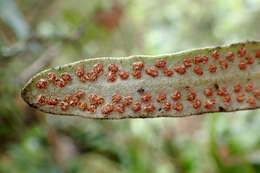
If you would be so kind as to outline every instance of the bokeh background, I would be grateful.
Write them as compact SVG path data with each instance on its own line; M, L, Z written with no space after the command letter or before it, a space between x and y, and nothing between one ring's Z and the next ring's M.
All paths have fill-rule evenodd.
M73 117L56 116L45 114L28 107L20 97L20 90L24 83L33 75L41 70L52 67L91 57L114 56L126 56L134 54L160 54L174 52L191 48L218 45L248 40L260 40L260 0L162 0L158 1L146 0L76 0L72 1L58 0L0 0L0 172L7 173L84 173L120 173L216 173L220 172L229 173L255 173L260 172L260 112L256 110L231 113L218 113L207 115L176 119L171 118L122 120L118 121L98 120L91 120Z

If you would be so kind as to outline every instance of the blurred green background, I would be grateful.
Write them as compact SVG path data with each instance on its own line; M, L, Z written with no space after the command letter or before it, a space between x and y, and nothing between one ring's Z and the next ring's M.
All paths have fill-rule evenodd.
M0 172L7 173L80 173L84 172L93 173L158 173L215 173L219 172L230 173L255 173L260 172L260 112L256 110L231 113L221 113L177 119L170 118L122 120L118 121L98 120L91 120L73 117L56 116L45 114L30 108L24 103L20 96L20 90L24 83L33 75L43 69L91 57L112 56L126 56L134 54L160 54L173 52L191 48L218 45L247 40L260 40L260 0L162 0L158 1L146 0L76 0L72 1L58 0L0 0Z

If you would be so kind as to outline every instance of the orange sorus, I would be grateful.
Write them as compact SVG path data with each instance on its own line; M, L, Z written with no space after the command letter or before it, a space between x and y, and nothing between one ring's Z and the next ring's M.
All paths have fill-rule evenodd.
M140 79L141 77L141 70L133 70L132 72L132 76L137 79Z
M249 82L251 83L247 83L245 86L245 91L250 92L253 90L253 83Z
M121 97L119 93L114 93L112 96L112 102L115 103L119 103L121 99Z
M49 72L47 75L47 80L51 82L55 82L56 78L57 78L56 74L53 72Z
M71 94L69 94L65 96L64 99L65 102L70 103L73 97L73 95Z
M72 80L72 78L70 74L66 72L65 72L61 74L61 80L62 78L64 82L68 82Z
M142 70L143 66L144 68L144 63L141 61L137 61L133 63L133 69L134 71L138 71Z
M207 109L212 109L216 102L215 99L209 99L211 100L207 99L206 99L204 107Z
M247 66L247 63L244 61L240 61L238 65L239 69L241 70L245 70Z
M224 95L223 101L224 99L224 103L229 104L231 101L231 96L230 95L226 95L225 97Z
M157 71L156 67L150 66L151 67L147 67L145 70L146 73L151 76L154 77L158 76L158 69Z
M120 69L119 75L122 80L124 80L128 79L129 75L127 71L121 70Z
M249 106L254 107L256 104L256 99L254 97L249 97L247 100L247 104L248 102Z
M174 69L177 73L183 75L181 74L185 74L186 70L186 68L182 65L177 64L177 65L174 66Z
M173 70L167 67L164 67L163 70L164 75L169 77L173 75Z
M255 61L254 57L252 55L248 54L249 55L246 55L245 59L247 64L253 64Z
M110 71L107 73L105 74L107 75L105 75L107 79L108 82L113 82L117 79L117 75L114 73Z
M234 60L234 53L231 51L230 51L226 53L225 58L229 61L233 62Z
M36 88L41 89L46 89L48 85L48 83L46 79L40 79L36 82L35 86L36 84Z
M75 93L75 96L78 98L83 98L85 96L85 92L81 90L77 90Z
M219 61L220 66L222 70L224 70L228 68L228 62L225 60L223 59Z
M256 98L260 98L260 88L253 90L253 94Z
M149 93L143 93L141 97L141 99L143 102L147 102L151 101L152 95Z
M60 78L56 79L55 84L57 87L62 88L65 86L65 83L63 79L58 79Z
M163 92L159 93L159 94L156 99L158 103L159 101L159 103L165 100L166 98L166 93Z
M88 104L85 102L80 102L78 105L79 109L83 111L88 110Z
M187 68L192 66L192 60L188 58L185 58L183 61L184 66Z
M162 105L162 107L165 111L169 111L171 108L171 104L168 100L166 103L165 101Z
M47 99L47 104L50 105L57 105L59 101L58 98L52 96Z
M141 111L141 103L139 102L134 102L131 107L131 108L133 112L137 112Z
M104 103L105 101L103 97L99 96L98 96L96 100L97 105L100 105Z
M102 73L104 69L103 64L97 63L98 64L94 64L93 67L93 71L98 74Z
M42 105L46 104L47 100L46 96L42 95L39 95L37 98L37 102L41 105Z
M114 111L115 111L119 113L123 113L125 110L125 108L123 104L119 103L119 104L114 105Z
M204 55L202 55L202 63L205 64L208 62L208 56Z
M245 56L247 52L245 47L240 47L242 48L239 48L237 52L239 57L241 57Z
M196 93L194 92L190 92L187 96L187 100L190 101L196 100L195 99L196 97Z
M181 92L176 90L172 92L174 93L171 94L171 98L175 101L180 99L181 97Z
M200 64L200 63L204 64L208 62L208 57L204 55L200 56L195 56L193 60L194 64Z
M206 88L203 93L205 93L203 94L207 97L209 97L213 95L213 90L210 88Z
M193 101L192 104L194 109L196 109L200 108L201 105L201 101L198 99L197 99Z
M242 92L242 94L240 94L237 96L236 97L237 102L243 102L245 98L245 96Z
M132 104L133 98L130 96L125 96L124 98L123 96L123 101L122 102L124 106L130 106L128 105Z
M208 69L210 73L215 73L217 69L216 65L212 64L210 64Z
M114 107L113 106L112 104L107 104L103 106L102 105L101 112L103 114L111 114L109 113L113 112Z
M214 50L211 54L211 55L216 61L219 57L219 52L216 50Z
M72 98L69 103L72 107L73 107L77 106L80 101L80 99L76 97L72 97Z
M88 78L87 74L82 75L84 76L79 77L79 80L84 83L88 80L89 76Z
M166 64L166 61L163 59L157 59L155 65L156 67L160 68L164 68Z
M146 104L144 107L144 111L148 113L152 113L155 109L155 108L154 104L150 103Z
M98 97L96 93L91 93L88 97L88 102L89 100L90 104L96 105L97 103L97 101Z
M81 65L77 65L75 68L75 72L76 76L81 77L83 76L85 72L84 71L84 67L81 63Z
M96 112L97 106L95 105L90 104L92 105L88 106L87 110L92 113Z
M198 75L203 75L203 71L201 67L200 66L196 66L193 68L193 72Z
M222 87L219 87L217 91L217 95L222 96L226 96L228 94L227 90L225 86L220 86Z
M62 101L60 104L60 107L62 111L67 111L69 108L69 104L66 102Z
M176 102L175 104L174 102L173 109L178 112L179 112L183 110L183 104L180 102Z
M117 73L119 69L117 65L115 64L109 64L108 69L109 71L113 73Z
M89 71L84 75L86 79L86 80L90 81L94 81L97 80L98 76L98 74L93 71L95 70L91 70Z
M234 92L237 93L241 91L241 85L238 83L236 83L233 87Z

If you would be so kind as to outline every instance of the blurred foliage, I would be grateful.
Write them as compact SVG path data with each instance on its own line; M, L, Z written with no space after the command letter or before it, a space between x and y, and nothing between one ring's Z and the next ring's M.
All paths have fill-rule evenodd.
M34 74L43 69L89 57L112 56L125 56L133 54L163 54L185 49L248 40L260 40L260 0L163 0L159 1L141 0L99 0L93 1L77 0L73 1L53 0L0 0L0 172L28 173L49 172L69 172L73 173L84 172L138 173L153 172L167 173L176 172L181 173L216 172L253 173L260 172L260 120L259 111L247 111L232 113L214 114L207 116L198 116L179 119L164 118L158 119L107 121L98 121L79 118L47 115L30 108L23 102L20 96L20 90L24 83Z

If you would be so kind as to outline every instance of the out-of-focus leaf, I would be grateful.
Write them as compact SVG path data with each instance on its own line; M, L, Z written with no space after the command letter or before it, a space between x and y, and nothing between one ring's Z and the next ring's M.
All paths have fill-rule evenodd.
M20 39L26 39L29 35L29 27L26 22L23 16L17 7L15 1L13 0L0 0L0 18L7 23L10 27L15 32L16 36Z

